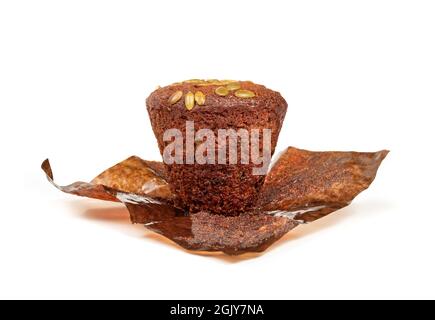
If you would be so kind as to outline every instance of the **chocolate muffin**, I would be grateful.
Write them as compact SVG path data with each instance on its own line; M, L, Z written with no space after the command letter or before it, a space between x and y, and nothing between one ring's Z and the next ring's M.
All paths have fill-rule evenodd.
M203 211L227 215L237 215L253 208L256 202L258 193L263 184L270 160L269 156L273 155L278 137L287 109L287 104L280 94L265 87L248 81L214 80L190 80L156 89L147 99L146 103L151 122L167 171L167 178L176 197L176 205L193 213Z

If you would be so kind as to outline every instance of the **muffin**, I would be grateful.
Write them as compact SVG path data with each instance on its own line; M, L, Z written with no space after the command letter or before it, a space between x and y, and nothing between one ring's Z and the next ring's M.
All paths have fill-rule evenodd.
M146 103L153 130L165 163L167 178L176 197L176 205L192 213L203 211L226 215L237 215L253 208L256 202L259 191L263 184L271 156L273 155L278 137L287 109L287 104L280 94L263 86L249 81L211 80L189 80L157 89L147 98Z

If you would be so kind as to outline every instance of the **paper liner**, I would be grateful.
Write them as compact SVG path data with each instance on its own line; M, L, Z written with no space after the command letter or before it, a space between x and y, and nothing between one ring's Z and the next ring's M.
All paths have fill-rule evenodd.
M299 224L297 221L283 217L272 216L263 212L255 212L245 213L239 216L225 216L201 212L192 215L188 215L176 209L165 206L157 208L155 204L148 205L127 203L127 207L131 215L133 222L144 224L147 228L168 238L186 249L205 251L221 251L230 255L236 255L248 252L261 252L265 250L273 243Z
M110 201L121 201L116 197L117 191L145 196L149 196L150 201L159 199L166 200L170 202L173 196L165 179L164 167L162 163L151 161L146 161L134 156L133 156L108 169L93 179L90 183L84 182L78 182L65 186L60 186L55 183L51 167L49 160L45 160L41 167L46 174L49 181L57 188L63 192L80 196L96 199Z
M349 152L314 152L290 147L282 153L268 174L260 196L258 206L267 211L274 211L304 222L311 222L348 205L359 193L368 188L375 178L379 166L389 152L385 150L373 153Z
M146 228L162 235L188 250L219 251L232 255L236 255L248 252L262 252L289 231L301 223L311 222L343 207L349 204L355 196L368 187L374 179L378 168L389 151L383 151L372 153L344 152L313 152L290 147L282 153L266 177L266 181L260 193L257 208L251 212L243 213L238 216L230 217L202 212L191 215L173 206L174 195L165 179L165 171L162 163L143 160L137 157L131 157L107 170L102 173L89 183L77 182L67 186L60 186L55 184L49 160L44 161L42 167L50 182L63 192L101 200L123 202L129 210L132 223L144 224Z

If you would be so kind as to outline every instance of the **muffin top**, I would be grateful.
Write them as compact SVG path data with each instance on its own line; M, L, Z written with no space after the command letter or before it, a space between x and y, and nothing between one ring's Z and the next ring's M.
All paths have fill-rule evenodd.
M156 89L147 99L147 105L150 110L165 108L196 112L218 108L240 107L245 106L251 108L264 108L287 104L280 94L261 85L249 81L223 80L208 80L192 79Z

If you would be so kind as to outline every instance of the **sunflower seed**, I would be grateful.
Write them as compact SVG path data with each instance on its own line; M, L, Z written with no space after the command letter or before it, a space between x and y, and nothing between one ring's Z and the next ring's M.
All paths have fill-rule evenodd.
M232 91L240 89L241 87L240 83L236 82L232 82L234 83L230 83L226 85L226 88L230 91Z
M255 93L249 90L240 89L235 92L235 96L241 98L250 98L255 97Z
M191 79L189 80L182 81L185 83L190 83L194 84L198 83L202 83L205 81L201 79Z
M196 86L201 87L211 86L215 85L218 86L223 85L219 82L205 82L203 83L197 83Z
M203 92L199 91L195 92L195 100L198 105L200 105L200 106L205 104L206 97Z
M180 90L179 90L175 92L169 97L168 101L170 105L172 105L178 102L181 98L183 94L184 93Z
M189 91L185 96L185 106L187 110L192 110L195 104L195 97L193 93Z
M219 87L215 89L215 93L220 96L224 96L228 95L229 92L227 88L222 86Z

